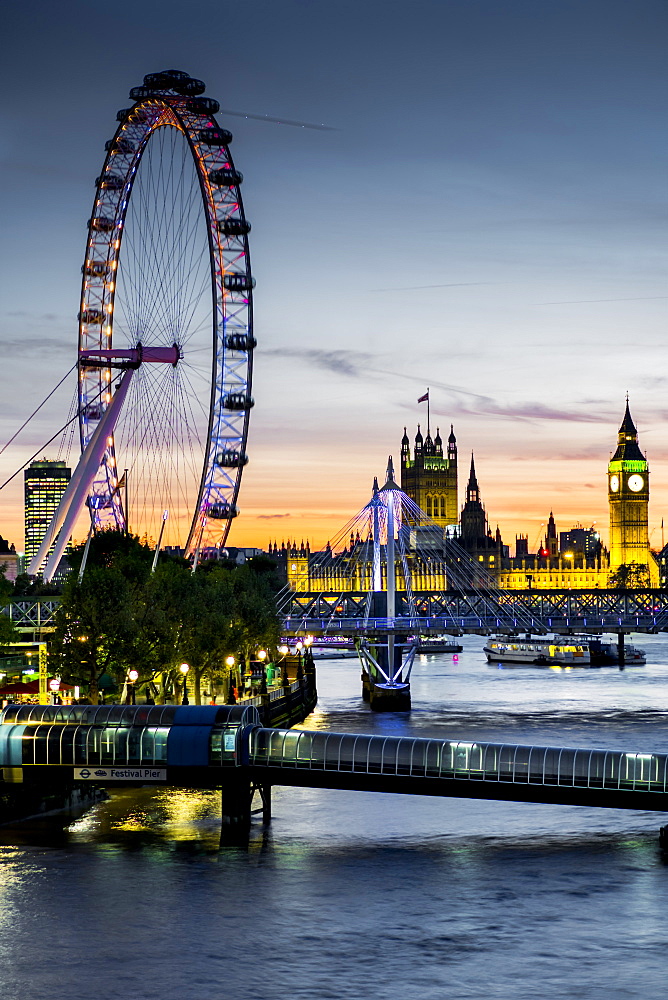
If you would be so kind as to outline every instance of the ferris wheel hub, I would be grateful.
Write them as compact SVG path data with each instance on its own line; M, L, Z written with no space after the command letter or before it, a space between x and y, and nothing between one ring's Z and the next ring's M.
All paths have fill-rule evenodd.
M143 363L161 363L175 365L183 358L183 352L176 343L169 347L143 345L139 343L136 348L124 349L119 348L103 349L90 349L79 351L79 363L85 367L138 367Z

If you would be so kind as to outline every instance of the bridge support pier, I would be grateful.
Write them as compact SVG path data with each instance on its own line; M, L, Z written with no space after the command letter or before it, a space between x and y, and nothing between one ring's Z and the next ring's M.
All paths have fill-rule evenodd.
M411 693L409 684L400 684L395 686L385 685L374 685L370 691L370 708L377 712L405 712L411 710Z
M262 813L262 823L268 826L271 820L271 784L254 784L250 777L242 774L235 773L227 777L222 789L221 843L234 846L247 846L250 832L252 814ZM261 806L253 810L253 801L256 791L260 794Z
M234 846L243 846L247 844L250 832L252 792L250 777L242 774L233 773L225 776L225 782L222 787L221 843Z
M668 826L662 826L659 831L659 846L661 851L668 854Z
M264 826L269 825L271 821L272 791L272 785L259 785L251 787L251 796L255 791L259 792L261 803L261 807L252 812L262 812L262 822Z
M620 669L624 669L625 663L625 639L624 632L618 632L618 664Z

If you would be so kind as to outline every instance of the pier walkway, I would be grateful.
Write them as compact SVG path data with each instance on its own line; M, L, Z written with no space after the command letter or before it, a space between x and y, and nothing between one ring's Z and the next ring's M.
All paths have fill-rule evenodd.
M606 749L584 749L263 728L256 708L239 706L12 706L0 713L0 764L5 782L85 781L102 785L149 784L223 789L223 815L235 825L249 823L253 789L267 791L274 785L319 787L428 795L541 802L647 810L668 810L668 754Z

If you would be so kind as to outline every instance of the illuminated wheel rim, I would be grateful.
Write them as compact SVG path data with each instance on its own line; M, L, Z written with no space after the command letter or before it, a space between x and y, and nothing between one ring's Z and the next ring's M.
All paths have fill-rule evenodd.
M118 113L118 129L108 144L89 224L79 317L79 427L83 452L113 397L118 369L136 367L127 399L93 482L87 502L96 528L127 528L152 540L158 536L165 509L169 511L163 543L183 549L188 557L196 548L223 545L238 511L237 500L247 453L254 341L248 225L240 192L241 177L228 150L232 136L216 123L217 102L201 97L204 85L175 70L145 77L145 86L130 91L135 105ZM172 349L172 363L153 365L138 361L156 347ZM114 349L134 356L135 363L98 354ZM128 468L129 518L125 510L125 491L118 486Z

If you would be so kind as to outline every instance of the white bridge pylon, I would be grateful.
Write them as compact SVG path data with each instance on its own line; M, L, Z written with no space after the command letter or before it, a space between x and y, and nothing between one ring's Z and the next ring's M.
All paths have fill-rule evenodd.
M47 561L43 575L45 582L49 582L54 575L108 446L108 440L113 434L135 370L143 363L166 363L175 366L182 356L178 347L146 347L140 345L130 349L99 349L80 351L79 361L88 367L97 365L107 368L114 363L126 369L123 374L113 396L83 452L38 550L31 560L27 571L29 575L37 575L55 540L55 545Z
M387 625L386 652L382 665L372 653L370 646L378 647L378 642L372 643L361 641L359 649L361 658L367 669L372 665L383 680L378 686L390 689L407 688L419 637L413 636L411 641L402 644L403 648L401 655L395 649L396 585L396 542L399 541L405 590L413 606L410 571L403 551L401 529L404 500L410 501L395 481L393 463L390 455L386 475L386 481L380 491L374 479L373 497L365 510L371 510L373 553L372 582L373 593L386 592L385 617ZM382 579L382 520L385 524L385 588ZM367 619L377 617L377 608L371 607L371 600L367 608Z

